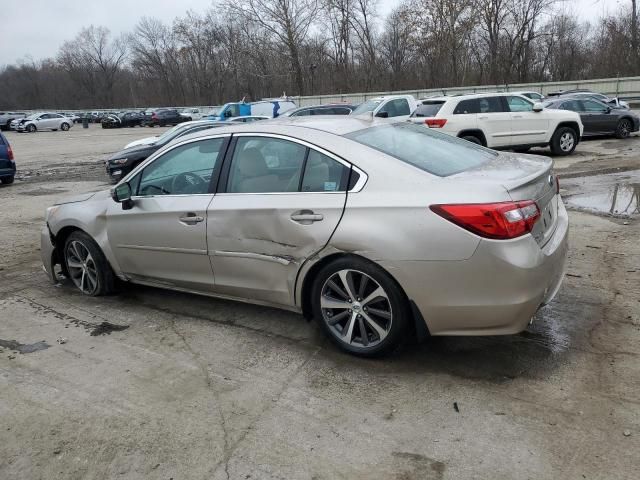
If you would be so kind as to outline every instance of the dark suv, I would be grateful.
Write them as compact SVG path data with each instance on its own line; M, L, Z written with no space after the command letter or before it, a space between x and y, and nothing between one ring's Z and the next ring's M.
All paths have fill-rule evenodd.
M177 110L173 109L164 109L162 110L158 110L153 112L150 118L146 121L146 125L151 127L158 126L176 125L183 122L189 120L181 115Z
M4 184L11 184L14 180L16 169L13 152L9 143L5 136L0 132L0 182Z

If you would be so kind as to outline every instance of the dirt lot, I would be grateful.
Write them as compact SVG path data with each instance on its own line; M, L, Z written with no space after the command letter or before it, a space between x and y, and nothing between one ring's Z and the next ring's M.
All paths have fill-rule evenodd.
M84 478L167 479L637 479L640 466L640 197L640 136L625 140L601 139L582 142L575 156L556 160L571 218L571 250L567 278L556 300L539 312L533 325L520 335L503 337L435 338L383 360L362 360L337 352L316 327L293 313L134 286L117 296L88 299L69 287L50 284L40 267L39 234L45 207L68 194L106 187L101 159L135 138L151 135L151 129L106 130L74 128L68 133L7 134L15 152L20 174L14 185L0 188L1 231L0 284L0 478L41 479ZM102 328L102 321L120 325L123 329Z

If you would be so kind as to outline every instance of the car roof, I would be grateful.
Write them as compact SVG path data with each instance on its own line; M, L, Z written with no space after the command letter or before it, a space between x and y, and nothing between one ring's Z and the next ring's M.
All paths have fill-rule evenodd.
M225 127L215 129L215 134L234 133L261 133L282 134L284 129L290 128L299 135L304 135L304 129L311 129L342 136L352 132L379 125L387 125L396 121L376 118L367 115L357 116L350 116L321 115L317 116L283 117L256 122L246 123L237 122L231 123L225 122ZM194 139L211 135L211 131L205 130L182 137L180 139Z

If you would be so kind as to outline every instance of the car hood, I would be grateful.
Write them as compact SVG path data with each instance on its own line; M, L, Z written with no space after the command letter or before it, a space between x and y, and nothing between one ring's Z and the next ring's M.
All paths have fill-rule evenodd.
M88 192L63 198L61 201L55 203L54 205L60 205L73 203L77 203L87 201L90 199L97 200L102 200L110 197L110 190L101 190L94 192Z
M125 150L135 146L145 145L149 145L155 142L160 137L156 136L152 136L154 137L148 137L138 140L131 142L125 146Z

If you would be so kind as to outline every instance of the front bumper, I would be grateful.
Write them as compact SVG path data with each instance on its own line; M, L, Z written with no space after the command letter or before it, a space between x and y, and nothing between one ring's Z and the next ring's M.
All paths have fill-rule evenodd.
M55 265L59 263L58 253L53 241L51 233L47 225L45 225L41 231L41 257L43 264L43 268L52 282L57 283L57 277L54 269Z
M464 261L382 262L383 266L395 276L409 298L415 303L432 335L490 335L513 334L524 330L537 310L552 300L560 288L564 275L568 246L568 216L564 205L560 200L556 230L542 249L530 234L510 241L482 240L473 256Z

